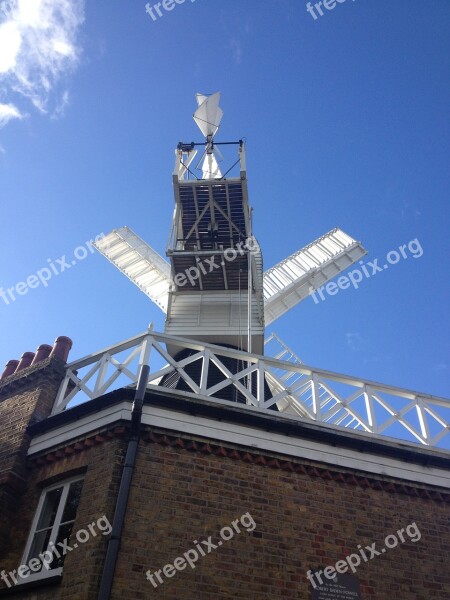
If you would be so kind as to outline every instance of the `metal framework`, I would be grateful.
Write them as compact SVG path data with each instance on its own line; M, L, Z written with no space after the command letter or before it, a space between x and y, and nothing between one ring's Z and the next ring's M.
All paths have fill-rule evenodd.
M69 364L54 406L53 415L75 404L97 398L126 384L133 386L137 383L140 367L144 364L151 365L148 389L161 391L164 387L164 376L176 371L190 391L182 393L187 397L201 398L220 403L228 403L221 396L221 390L232 385L245 400L249 409L266 412L275 408L295 419L305 419L370 434L385 435L436 447L450 431L450 400L318 369L290 360L285 361L159 333L149 330L147 332ZM178 361L165 350L167 345L194 352L186 358ZM224 375L223 380L208 387L208 371L213 367ZM186 372L186 367L196 361L202 370L198 383ZM224 365L224 357L235 360L239 368L234 374ZM265 383L270 386L271 398L265 394ZM256 385L247 385L250 378Z

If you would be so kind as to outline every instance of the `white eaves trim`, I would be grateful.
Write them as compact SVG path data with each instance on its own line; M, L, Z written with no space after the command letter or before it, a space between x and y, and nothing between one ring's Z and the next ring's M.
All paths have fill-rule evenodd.
M346 469L353 469L375 475L391 477L425 485L430 485L450 489L450 471L439 468L410 463L368 452L363 453L350 448L331 446L325 443L266 431L255 427L251 427L163 408L144 405L142 424L173 431L177 433L208 438L219 442L235 444L255 450L272 452L294 458L310 460ZM126 401L57 428L53 430L37 436L32 439L28 453L30 457L38 453L49 451L53 448L120 420L131 420L131 403Z

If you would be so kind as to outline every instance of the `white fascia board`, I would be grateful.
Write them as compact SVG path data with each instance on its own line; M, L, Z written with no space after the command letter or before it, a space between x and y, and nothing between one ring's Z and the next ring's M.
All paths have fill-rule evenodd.
M90 432L103 428L111 424L122 420L131 421L131 402L124 401L118 404L106 408L96 413L85 416L70 423L61 426L34 437L31 441L28 452L28 457L33 455L68 442L77 438L81 438Z
M405 480L426 485L431 485L450 489L450 471L409 463L375 454L363 453L350 449L337 447L292 436L288 436L235 424L163 409L156 407L144 406L142 422L152 426L239 445L250 449L277 453L296 458L309 460L327 464L345 469L353 469L380 476L386 476Z
M354 449L330 445L291 435L287 436L262 429L185 413L171 409L145 405L143 409L142 424L168 430L187 435L203 437L221 442L234 444L263 452L271 452L299 459L305 459L345 469L351 469L383 477L391 477L416 483L450 489L450 471L403 461L367 451L362 453ZM121 403L34 437L31 442L28 453L30 457L85 435L120 420L130 421L131 417L131 402L126 401ZM231 405L224 401L214 401L214 404ZM401 444L414 450L414 444ZM173 396L183 395L174 391ZM442 455L446 451L438 451ZM382 438L377 437L382 442Z

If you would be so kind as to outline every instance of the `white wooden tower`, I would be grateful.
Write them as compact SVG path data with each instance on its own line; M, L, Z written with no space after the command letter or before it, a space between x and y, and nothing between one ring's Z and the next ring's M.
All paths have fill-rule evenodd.
M245 147L242 141L226 143L236 148L239 165L238 176L228 178L222 174L216 156L221 157L215 138L223 114L219 105L220 93L209 97L197 95L198 109L193 116L206 140L200 144L178 144L173 179L175 201L175 210L167 254L171 263L171 284L169 292L165 331L170 334L262 353L264 337L264 315L262 259L259 247L252 235L252 219L248 196L245 160ZM202 179L197 178L189 168L197 153L197 146L203 147L202 166Z

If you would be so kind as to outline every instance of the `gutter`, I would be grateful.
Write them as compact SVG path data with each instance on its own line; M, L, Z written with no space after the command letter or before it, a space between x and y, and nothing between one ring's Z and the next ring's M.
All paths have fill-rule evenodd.
M150 367L144 364L141 368L139 376L138 383L132 407L131 422L131 427L129 439L114 515L111 534L108 542L105 561L103 569L99 592L98 596L98 600L109 600L113 583L114 576L121 539L133 474L135 466L140 436L143 404L150 371Z

